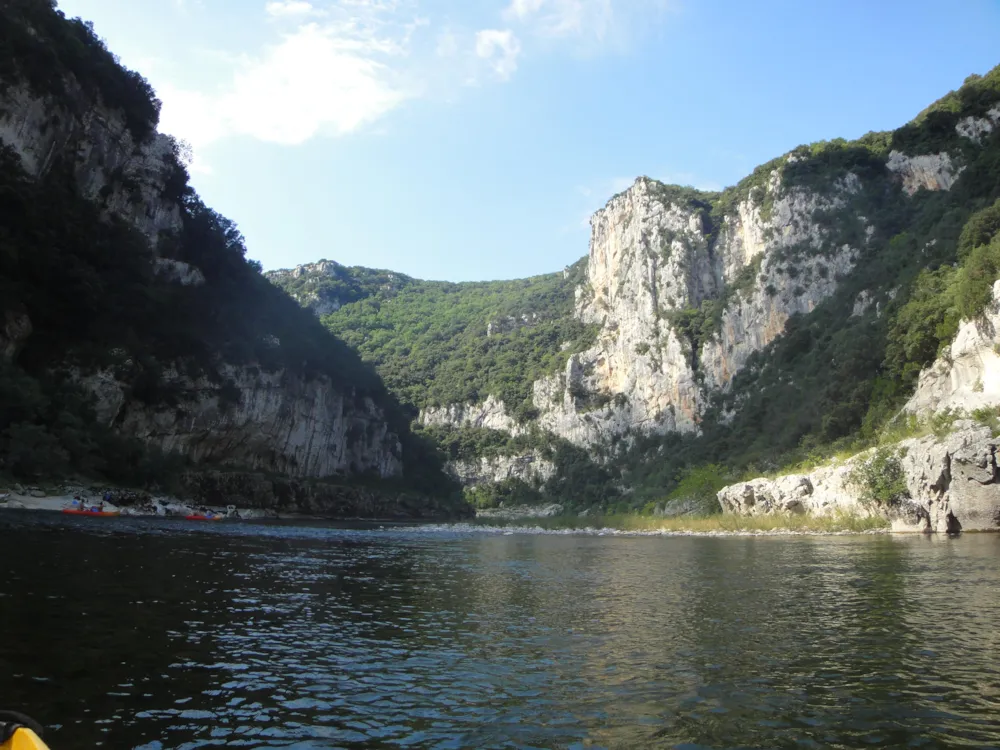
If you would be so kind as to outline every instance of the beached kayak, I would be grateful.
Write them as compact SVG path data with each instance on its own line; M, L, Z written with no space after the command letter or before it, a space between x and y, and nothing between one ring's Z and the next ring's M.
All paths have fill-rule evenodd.
M218 515L213 516L197 515L186 515L185 520L217 521L223 520L224 516Z
M0 744L0 750L48 750L48 747L36 733L30 729L23 727L18 727L8 740Z
M120 511L107 511L85 510L70 508L62 509L62 512L67 514L91 516L104 517L114 517L120 515Z

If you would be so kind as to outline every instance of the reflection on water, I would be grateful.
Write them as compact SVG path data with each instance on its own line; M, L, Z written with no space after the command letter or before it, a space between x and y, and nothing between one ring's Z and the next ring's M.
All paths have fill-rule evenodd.
M0 594L0 694L5 705L24 709L50 726L53 749L93 748L295 747L666 747L1000 747L1000 537L599 538L579 536L428 534L402 528L375 530L263 525L214 525L135 519L95 520L5 512L0 518L4 549Z

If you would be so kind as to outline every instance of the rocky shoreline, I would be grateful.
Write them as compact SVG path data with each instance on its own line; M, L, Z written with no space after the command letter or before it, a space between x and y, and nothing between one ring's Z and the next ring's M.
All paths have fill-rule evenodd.
M168 517L206 516L240 520L279 518L279 514L273 510L249 508L239 508L233 505L215 506L194 503L165 495L153 495L140 491L72 485L44 488L37 486L24 486L17 484L5 490L0 490L0 509L60 512L79 508L81 504L87 509L96 508L123 516Z
M455 503L453 499L436 497L385 487L302 480L266 475L262 473L233 471L192 471L182 477L179 495L155 493L129 488L111 487L83 481L53 481L30 486L14 483L0 484L0 508L57 511L74 508L74 497L80 496L88 508L97 505L110 493L104 509L124 516L175 517L212 514L232 519L268 519L297 518L398 521L435 521L468 519L472 514L471 508Z

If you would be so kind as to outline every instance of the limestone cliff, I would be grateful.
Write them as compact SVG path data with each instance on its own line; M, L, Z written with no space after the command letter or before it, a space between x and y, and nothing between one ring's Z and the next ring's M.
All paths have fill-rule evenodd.
M167 452L176 452L197 464L222 465L280 473L303 478L369 474L390 477L402 474L402 450L398 436L389 429L382 412L371 398L343 392L324 377L305 378L283 371L269 373L250 368L225 365L219 370L226 383L224 390L206 377L192 378L173 369L164 374L164 385L182 395L178 404L147 404L136 398L122 380L106 369L80 376L79 382L96 397L97 419L121 432Z
M155 245L163 234L177 232L181 227L180 204L164 197L169 181L174 177L179 156L177 142L166 134L154 133L144 140L137 140L122 112L107 108L89 96L70 77L67 81L68 93L59 96L41 95L22 82L0 88L0 141L17 152L26 171L35 178L43 178L55 169L69 166L80 194L100 204L108 214L121 217L135 226Z
M916 390L905 406L906 412L923 415L948 410L970 413L978 409L1000 405L1000 280L993 284L993 302L979 319L963 321L953 341L932 366L921 372Z
M529 485L540 485L554 476L556 472L555 465L532 450L518 455L484 456L476 460L452 461L446 464L446 469L465 487L475 487L486 484L498 483L514 479Z
M59 400L48 412L73 409L76 433L62 446L64 416L54 423L43 408L3 415L17 423L0 425L0 464L19 449L15 434L31 435L55 459L76 462L87 413L52 384L65 377L91 395L99 424L158 450L180 453L196 465L219 465L306 477L370 475L398 478L403 472L402 440L407 430L377 378L358 358L259 276L234 225L202 205L187 182L182 145L156 130L159 104L141 75L122 69L86 23L68 20L48 4L20 0L0 7L0 23L24 55L8 62L0 76L0 129L6 196L38 198L21 207L5 204L5 246L0 253L4 297L0 311L0 364L9 382ZM7 470L39 471L45 456L29 461L22 446ZM82 278L77 292L59 286Z
M533 401L539 426L584 448L638 433L696 432L711 392L725 389L750 356L780 336L790 316L810 311L836 289L838 280L850 272L862 246L835 243L827 226L814 218L824 212L843 210L861 185L854 173L839 179L823 194L784 185L778 168L771 172L765 186L720 213L711 206L717 195L666 186L644 177L593 216L586 282L576 290L576 317L599 328L596 345L569 357L563 371L534 383ZM501 402L488 400L483 403L423 410L421 420L426 424L477 424L516 434L523 428L507 415ZM682 316L693 316L715 329L693 341ZM714 319L704 319L705 306L714 306Z

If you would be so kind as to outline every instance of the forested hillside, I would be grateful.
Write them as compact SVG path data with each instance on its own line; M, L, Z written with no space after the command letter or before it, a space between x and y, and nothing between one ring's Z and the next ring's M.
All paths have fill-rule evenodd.
M261 275L259 264L248 260L243 238L235 225L203 204L189 184L180 144L156 132L160 103L142 75L123 68L86 22L66 19L51 1L12 0L0 6L0 304L0 473L24 479L78 475L134 484L168 484L190 464L291 472L304 478L335 467L342 477L372 474L447 495L451 490L433 451L427 452L409 430L408 420L371 365ZM291 423L277 412L278 403L292 406L297 400L312 410L316 426L338 423L345 431L338 456L317 455L312 447L268 444L267 431L314 429ZM407 470L399 477L399 453Z
M452 460L468 463L505 455L556 461L550 479L505 479L487 502L517 493L559 498L578 507L600 503L641 508L677 488L712 487L748 471L768 470L863 443L897 413L913 389L917 375L951 339L960 318L977 315L998 272L996 229L1000 189L1000 78L1000 67L961 85L898 130L802 146L760 167L737 185L715 194L640 180L596 216L589 269L584 260L567 275L519 281L451 285L412 280L346 297L322 321L360 349L404 402L415 408L454 405L435 413L433 435ZM498 398L506 408L499 416L488 397ZM347 277L362 278L369 272L346 268Z
M330 331L358 350L365 360L375 365L388 386L405 402L418 408L479 401L492 394L525 419L531 419L530 392L534 380L563 366L569 354L587 347L595 332L573 317L574 290L584 281L585 261L580 261L563 272L513 281L458 283L417 280L397 273L319 262L298 272L268 272L270 280L317 312L336 307L321 319Z

